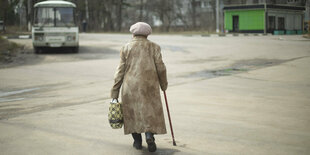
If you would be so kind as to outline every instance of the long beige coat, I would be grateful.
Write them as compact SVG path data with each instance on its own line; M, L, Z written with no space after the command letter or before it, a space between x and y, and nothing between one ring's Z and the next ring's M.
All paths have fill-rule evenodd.
M121 49L120 55L121 59L115 75L115 82L111 92L111 98L118 98L121 85L122 87L122 96L124 123L124 134L150 132L158 134L166 134L166 129L159 87L160 86L162 90L166 90L168 85L166 73L166 68L162 60L161 51L159 46L142 36L136 36Z

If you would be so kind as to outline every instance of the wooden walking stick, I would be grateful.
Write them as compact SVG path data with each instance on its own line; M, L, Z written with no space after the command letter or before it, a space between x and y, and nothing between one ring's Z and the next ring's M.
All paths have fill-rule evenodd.
M167 111L169 120L171 132L173 141L173 145L176 146L176 143L174 138L173 127L172 126L170 114L168 104L166 93L165 90L164 92L163 90L165 99Z

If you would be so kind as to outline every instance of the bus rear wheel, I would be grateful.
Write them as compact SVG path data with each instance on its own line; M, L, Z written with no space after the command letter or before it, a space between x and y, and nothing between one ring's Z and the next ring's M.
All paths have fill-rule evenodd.
M72 50L74 53L78 53L79 51L79 47L73 47Z

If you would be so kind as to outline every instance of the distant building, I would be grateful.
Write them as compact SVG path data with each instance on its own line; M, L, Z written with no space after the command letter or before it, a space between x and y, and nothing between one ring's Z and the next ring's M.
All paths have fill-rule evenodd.
M216 19L218 18L220 31L224 32L225 30L239 32L246 32L250 30L249 32L271 32L282 29L283 22L282 15L284 18L284 30L288 32L291 30L297 33L297 30L302 30L303 25L302 21L309 21L310 14L309 13L309 0L219 0L219 12L217 17L216 0L180 0L158 1L136 0L126 0L126 3L131 4L131 7L127 7L126 11L123 12L124 16L123 26L129 25L133 23L133 21L144 21L156 27L168 26L176 30L204 30L212 32L216 31ZM238 12L236 11L243 12L239 14L239 18L235 17L235 21L239 20L238 27L233 29L232 24L233 26L233 12ZM242 9L230 8L237 6L241 7L246 6L255 6L259 8L250 8L248 12L244 12L247 8ZM153 5L160 3L167 4L161 9L166 12L161 13L159 7L156 10ZM272 6L283 6L280 8L272 8ZM266 9L259 7L264 7L265 3L267 7ZM271 17L265 16L269 14ZM256 14L252 19L252 15ZM167 5L171 5L168 8ZM299 8L305 8L302 10Z
M305 1L299 0L251 0L244 4L232 5L225 5L224 9L224 22L225 24L224 29L230 32L242 32L263 33L286 34L302 34L305 17L305 12L306 10L305 5Z
M304 18L305 16L304 21L304 30L310 32L310 0L307 0L305 7L306 7L305 15Z
M177 0L182 3L181 4L182 7L180 7L181 13L183 20L177 20L178 22L174 24L176 25L181 26L184 26L188 28L201 29L210 31L214 31L216 27L216 1L214 0ZM220 0L219 11L220 9L220 19L224 18L223 17L222 9L224 6L224 1ZM222 28L224 24L223 20L220 20L219 23Z

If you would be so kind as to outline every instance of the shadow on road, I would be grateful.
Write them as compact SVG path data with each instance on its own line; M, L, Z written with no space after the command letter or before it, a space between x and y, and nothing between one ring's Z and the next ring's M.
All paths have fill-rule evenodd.
M0 62L0 69L5 68L14 67L22 65L30 65L46 63L61 62L68 62L86 60L98 59L119 58L119 52L120 51L105 47L91 46L81 46L79 47L79 51L77 54L73 49L69 48L60 47L58 48L42 48L39 53L35 54L32 48L30 48L24 49L16 53L16 55L11 57L9 61L4 62Z
M59 47L55 48L41 48L39 53L36 54L68 54L77 53L72 49L74 48L62 47Z
M150 154L155 155L172 155L178 152L180 152L180 151L176 149L164 148L157 148L156 152L151 153L151 151L150 153L146 147L143 147L141 154L142 155L152 155Z

